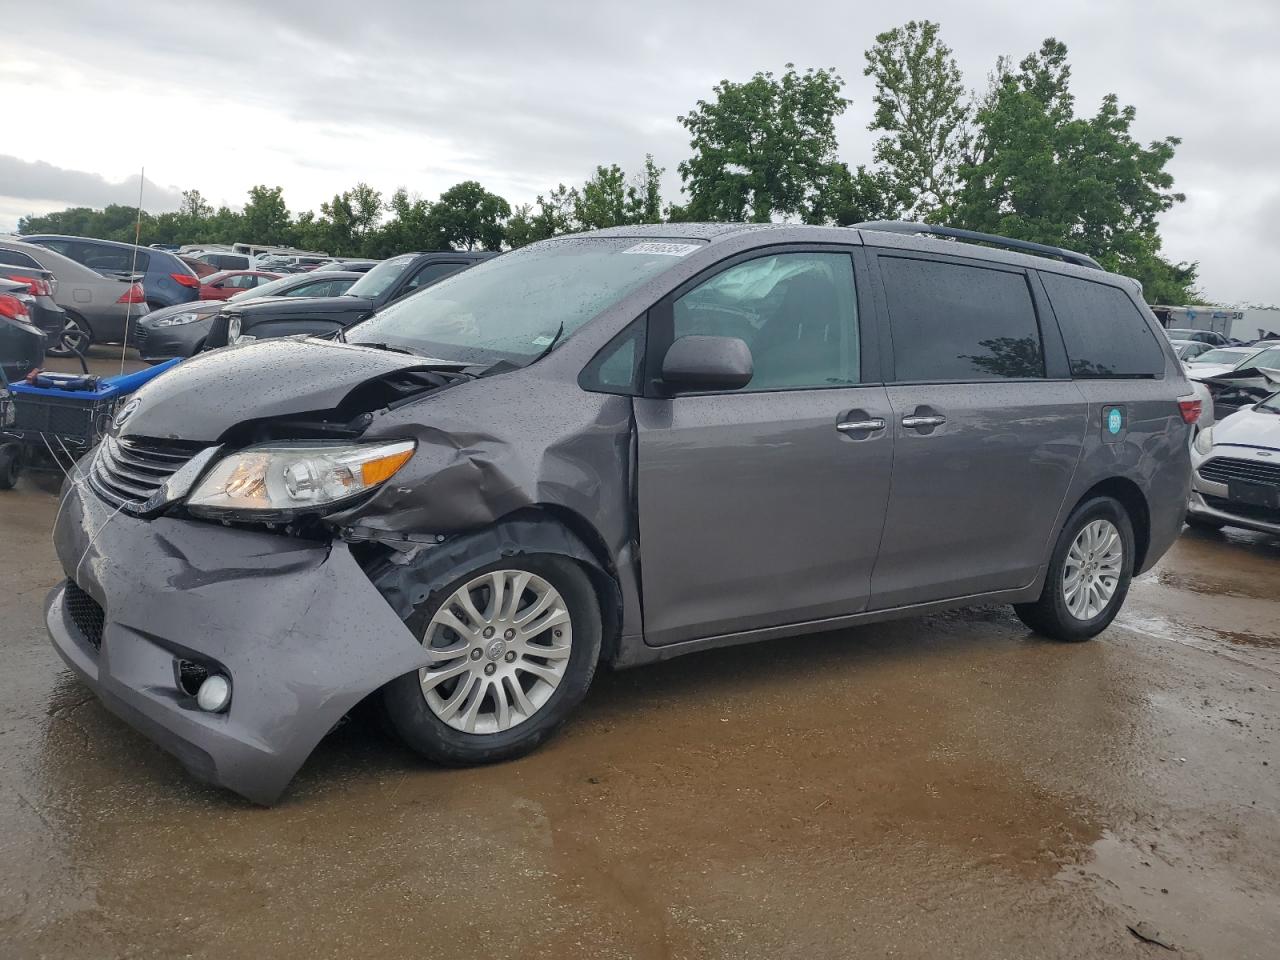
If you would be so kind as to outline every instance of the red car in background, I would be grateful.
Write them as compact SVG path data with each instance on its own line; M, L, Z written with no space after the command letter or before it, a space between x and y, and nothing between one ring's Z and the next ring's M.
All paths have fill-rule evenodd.
M225 300L236 294L262 285L281 276L281 274L259 271L230 270L216 272L200 279L199 300Z

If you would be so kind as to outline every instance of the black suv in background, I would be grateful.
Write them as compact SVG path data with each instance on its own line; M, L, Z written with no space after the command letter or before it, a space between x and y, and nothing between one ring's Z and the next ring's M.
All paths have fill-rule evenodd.
M381 262L340 296L268 301L229 306L217 315L205 343L205 350L253 339L265 339L301 334L320 336L332 334L366 318L386 305L497 254L484 252L435 251L400 255Z

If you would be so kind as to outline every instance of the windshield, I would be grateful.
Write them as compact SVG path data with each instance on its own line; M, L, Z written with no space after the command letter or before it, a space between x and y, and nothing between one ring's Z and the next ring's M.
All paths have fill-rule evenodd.
M1227 349L1217 349L1204 352L1189 362L1200 364L1234 364L1246 355L1237 350Z
M388 290L396 280L417 257L413 253L392 258L382 262L370 270L347 291L347 295L367 298L375 300Z
M1258 410L1270 413L1280 414L1280 392L1272 395L1266 399L1255 405L1255 410Z
M1172 328L1166 330L1166 334L1170 339L1191 340L1195 339L1195 335L1198 331L1190 329L1182 329Z
M432 357L488 365L504 360L519 363L529 362L552 345L563 323L563 340L593 317L698 248L696 243L641 242L634 238L552 240L513 251L459 273L390 306L348 332L348 342L383 343L405 347Z

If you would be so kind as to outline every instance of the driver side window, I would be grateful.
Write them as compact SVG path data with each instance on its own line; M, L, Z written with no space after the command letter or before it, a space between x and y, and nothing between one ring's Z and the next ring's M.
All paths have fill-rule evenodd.
M724 270L680 298L673 304L673 337L700 335L739 337L746 342L752 353L754 374L744 391L762 391L845 386L860 383L860 354L852 259L844 253L794 253L768 256L743 262Z

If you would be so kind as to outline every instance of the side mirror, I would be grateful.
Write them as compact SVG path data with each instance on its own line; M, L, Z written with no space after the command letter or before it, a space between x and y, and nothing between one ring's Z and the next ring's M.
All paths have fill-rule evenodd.
M676 339L670 346L663 360L661 380L671 388L681 390L735 390L747 385L753 377L753 361L749 347L742 339L734 337L708 336L686 336Z

